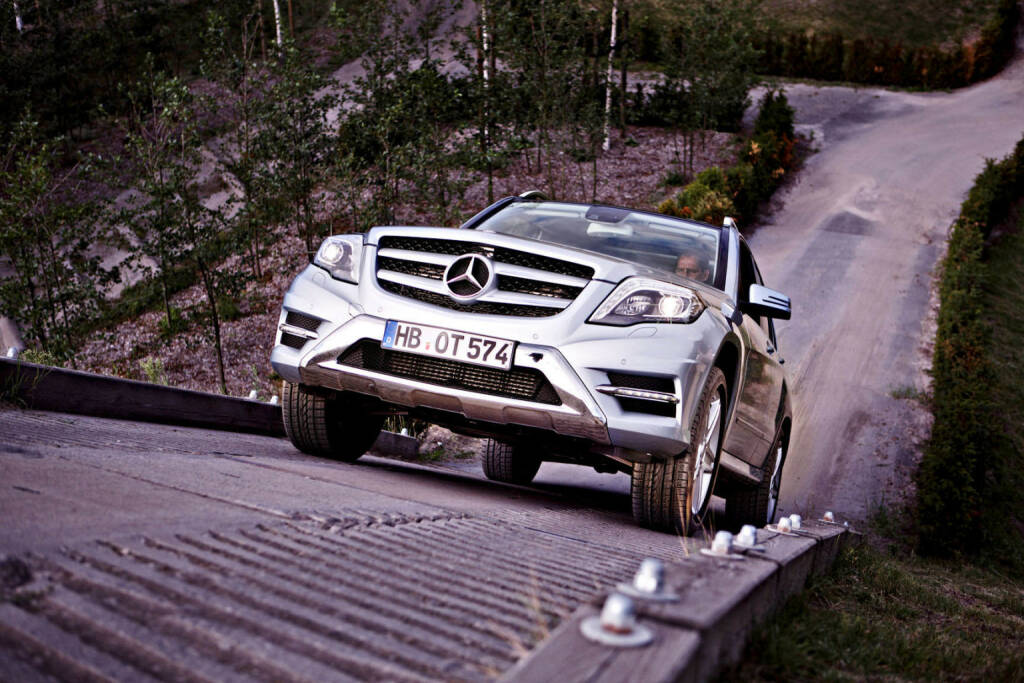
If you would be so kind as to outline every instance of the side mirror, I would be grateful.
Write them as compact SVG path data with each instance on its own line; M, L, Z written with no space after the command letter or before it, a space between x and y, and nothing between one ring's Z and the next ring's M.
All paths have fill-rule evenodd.
M749 292L749 300L740 304L741 311L755 316L764 316L777 319L787 320L791 319L791 301L789 297L781 293L758 284L751 284Z

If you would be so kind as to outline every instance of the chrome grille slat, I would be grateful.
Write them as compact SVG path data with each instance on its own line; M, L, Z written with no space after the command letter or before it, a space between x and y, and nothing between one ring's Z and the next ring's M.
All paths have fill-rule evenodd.
M388 248L378 250L378 259L385 258L426 263L446 267L452 263L457 257L457 255L442 254L420 251L413 251L398 249Z
M443 281L386 270L380 270L377 274L378 280L382 280L426 291L435 294L446 295L448 291Z

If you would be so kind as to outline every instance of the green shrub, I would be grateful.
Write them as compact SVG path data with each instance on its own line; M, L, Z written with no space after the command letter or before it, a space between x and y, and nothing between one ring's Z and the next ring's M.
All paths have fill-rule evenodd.
M55 367L63 367L64 363L55 355L45 350L28 348L23 350L19 355L19 360L30 363Z
M147 357L139 360L139 368L145 380L153 384L168 385L168 380L162 359L153 357Z
M940 306L932 366L934 423L917 476L917 506L918 546L922 552L936 554L960 553L975 554L990 544L990 539L1006 537L1005 528L1014 512L994 509L999 499L999 472L1005 469L1006 437L1002 413L992 397L992 385L996 378L990 350L991 323L987 320L984 302L987 267L984 260L986 239L1011 215L1011 210L1024 196L1024 138L1009 157L1000 162L987 161L963 205L952 232L939 286Z
M180 309L172 306L169 310L170 316L168 317L166 313L159 319L158 326L161 337L167 339L188 328L188 323Z
M769 199L794 164L794 112L782 90L765 93L756 122L754 136L743 144L737 164L725 170L715 166L704 170L675 196L661 203L658 208L659 212L720 224L725 216L732 216L745 225L754 221L759 203Z

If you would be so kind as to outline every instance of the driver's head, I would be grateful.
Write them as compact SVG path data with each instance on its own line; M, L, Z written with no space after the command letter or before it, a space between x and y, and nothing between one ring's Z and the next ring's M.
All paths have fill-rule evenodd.
M694 253L683 253L677 260L675 272L680 275L688 278L702 282L707 282L710 275L709 269L700 260Z

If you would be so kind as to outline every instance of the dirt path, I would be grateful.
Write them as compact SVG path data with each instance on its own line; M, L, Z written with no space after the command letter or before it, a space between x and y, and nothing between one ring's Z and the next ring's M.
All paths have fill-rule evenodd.
M768 284L793 296L794 320L778 325L781 345L795 392L795 435L785 473L782 502L786 510L820 514L825 507L862 520L880 505L890 507L908 493L916 443L927 435L928 414L919 402L892 396L927 388L935 303L930 299L933 271L944 252L947 231L985 159L1005 157L1024 133L1024 57L1019 39L1017 58L1002 74L987 82L952 93L917 94L879 90L795 85L786 88L801 130L813 132L818 152L809 158L797 181L777 198L781 206L751 240Z

